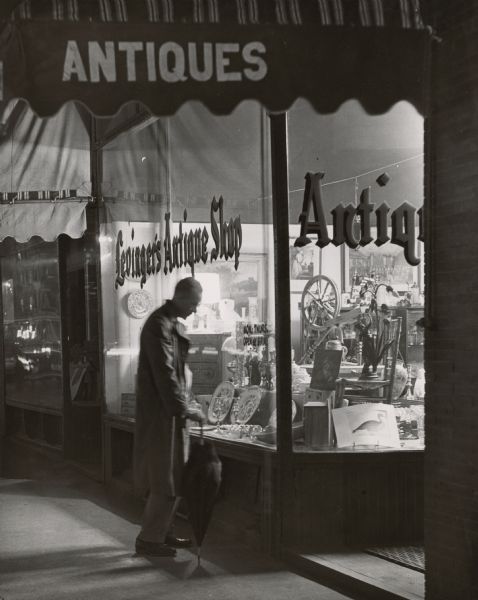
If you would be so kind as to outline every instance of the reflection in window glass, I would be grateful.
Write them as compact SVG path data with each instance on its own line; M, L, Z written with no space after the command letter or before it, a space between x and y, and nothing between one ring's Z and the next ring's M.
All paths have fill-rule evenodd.
M356 102L347 102L333 115L317 115L306 102L297 102L288 115L289 142L291 335L294 354L292 369L292 395L296 406L294 428L295 449L300 451L401 449L423 447L424 396L423 337L420 320L423 316L423 243L418 241L418 218L415 214L415 230L411 230L420 264L412 267L406 260L403 248L390 242L377 246L374 242L354 249L343 243L334 246L332 239L336 234L332 211L338 207L348 207L352 213L351 230L358 239L361 234L360 211L353 215L367 194L371 204L370 235L374 241L378 236L375 210L384 203L389 207L387 233L391 237L391 213L406 202L417 210L423 206L423 120L409 104L399 103L383 116L368 116ZM315 244L317 237L309 234L312 244L300 238L298 218L303 209L304 179L307 173L321 173L315 179L320 189L320 201L326 220L326 232L331 242L321 249ZM316 218L311 207L309 220Z
M6 389L5 393L7 404L17 402L28 405L59 409L63 408L62 379L62 367L59 282L57 244L40 241L31 241L25 244L19 244L10 239L3 242L1 263Z

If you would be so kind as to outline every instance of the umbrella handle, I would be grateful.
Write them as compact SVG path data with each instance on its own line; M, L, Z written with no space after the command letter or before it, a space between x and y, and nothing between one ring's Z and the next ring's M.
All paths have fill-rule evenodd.
M202 445L204 445L204 439L203 424L201 420L200 425L200 439L199 443Z

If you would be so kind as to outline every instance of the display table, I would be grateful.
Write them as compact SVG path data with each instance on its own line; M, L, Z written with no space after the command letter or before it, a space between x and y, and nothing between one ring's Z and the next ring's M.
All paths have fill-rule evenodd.
M274 449L261 444L228 439L206 434L205 438L213 441L223 465L221 491L214 512L214 518L224 531L232 536L240 537L243 542L267 552L272 552L274 533L274 522L277 522L276 505L273 500L273 494L277 496L276 487L272 482L276 481L277 455ZM128 417L105 415L104 422L105 459L105 483L110 487L122 493L134 494L132 465L135 419ZM191 433L191 443L196 443L199 437L199 433Z
M266 461L275 465L277 462L277 454L275 446L248 439L250 438L234 439L227 436L217 434L210 432L206 432L203 437L213 442L219 455L228 458L239 460L253 464L260 465ZM199 440L200 434L196 432L190 432L191 440Z

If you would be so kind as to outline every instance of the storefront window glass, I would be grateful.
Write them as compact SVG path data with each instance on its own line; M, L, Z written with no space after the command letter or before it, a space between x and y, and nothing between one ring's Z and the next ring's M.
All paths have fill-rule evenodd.
M115 139L103 150L103 192L105 216L100 235L103 311L106 407L109 414L133 418L135 411L135 382L140 331L148 314L172 295L176 281L193 273L203 286L203 301L197 312L185 321L191 344L189 364L193 374L192 394L202 405L208 415L207 434L234 443L275 445L275 368L273 239L271 209L268 120L263 110L255 102L244 102L229 116L214 116L199 103L186 104L175 116L165 119L153 119Z
M290 264L292 363L293 436L297 451L343 451L422 448L424 413L423 329L421 323L424 308L423 243L417 239L420 235L418 210L423 206L423 120L409 104L399 103L385 115L370 116L355 102L347 102L333 115L317 115L306 102L297 102L288 114L290 209ZM316 232L304 232L298 223L306 198L311 199L307 221L316 223ZM394 218L402 245L374 242L383 236L393 237L392 226ZM321 249L317 244L317 229L325 243ZM357 244L368 236L372 240L368 245ZM370 223L363 221L361 215L370 215Z
M25 244L19 244L10 238L2 243L1 265L5 370L5 400L7 405L31 406L40 409L45 408L59 411L63 409L61 334L58 259L57 243L48 243L36 238Z

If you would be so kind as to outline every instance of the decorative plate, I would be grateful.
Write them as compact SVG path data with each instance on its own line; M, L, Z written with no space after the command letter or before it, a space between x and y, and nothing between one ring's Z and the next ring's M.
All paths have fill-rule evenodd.
M215 425L207 425L207 424L202 426L190 426L189 429L190 432L199 433L202 431L205 432L212 431L215 429Z
M128 295L127 301L127 305L128 311L132 317L140 319L146 316L151 310L153 306L153 300L151 294L145 290L135 290Z
M243 390L237 402L236 422L242 424L247 423L252 417L260 405L263 391L259 386L252 386Z
M219 384L214 391L208 409L208 414L207 412L208 420L212 423L220 423L225 420L230 411L234 396L234 385L230 382L226 381Z

